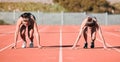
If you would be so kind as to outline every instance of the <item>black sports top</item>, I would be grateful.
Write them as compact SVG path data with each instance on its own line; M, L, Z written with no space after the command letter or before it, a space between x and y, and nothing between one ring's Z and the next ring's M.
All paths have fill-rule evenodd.
M86 24L86 26L91 27L96 26L96 20L95 22L92 18L91 20L88 20Z

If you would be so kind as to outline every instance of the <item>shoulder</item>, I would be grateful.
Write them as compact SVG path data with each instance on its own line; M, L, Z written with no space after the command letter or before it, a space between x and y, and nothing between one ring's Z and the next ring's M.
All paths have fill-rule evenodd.
M87 23L89 18L90 17L86 17L83 21L83 23Z
M17 21L17 24L21 24L23 20L22 16L21 18L20 16Z
M22 21L23 19L24 18L20 17L19 16L18 21Z

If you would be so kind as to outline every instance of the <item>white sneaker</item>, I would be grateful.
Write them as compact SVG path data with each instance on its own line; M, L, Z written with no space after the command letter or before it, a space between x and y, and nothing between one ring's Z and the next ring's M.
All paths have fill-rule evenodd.
M22 48L26 48L26 42L23 42L22 47Z
M31 48L35 47L34 46L33 42L30 42L29 47Z

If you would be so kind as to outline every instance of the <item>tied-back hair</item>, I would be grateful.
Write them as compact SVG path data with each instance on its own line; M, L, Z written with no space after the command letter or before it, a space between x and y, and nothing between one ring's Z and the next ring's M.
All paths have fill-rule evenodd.
M88 16L88 20L91 21L89 20L94 20L98 19L94 16Z
M20 17L25 18L31 18L32 15L35 21L36 20L35 16L28 12L29 13L26 12L22 14L21 13Z
M23 13L23 15L22 13L20 17L25 18L30 18L31 17L31 13Z

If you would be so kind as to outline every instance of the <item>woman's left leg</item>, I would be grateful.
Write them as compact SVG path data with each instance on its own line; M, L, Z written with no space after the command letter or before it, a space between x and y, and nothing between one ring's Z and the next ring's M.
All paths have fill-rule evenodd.
M33 41L34 37L33 35L34 33L34 29L30 27L28 29L28 35L30 42L29 46L30 48L34 47Z
M87 36L88 31L88 27L86 27L83 31L84 41L85 39L84 47L82 48L88 48Z
M91 38L92 42L91 40L91 46L89 47L94 48L95 46L94 45L96 44L94 44L96 37L96 29L97 28L93 27L91 29Z

